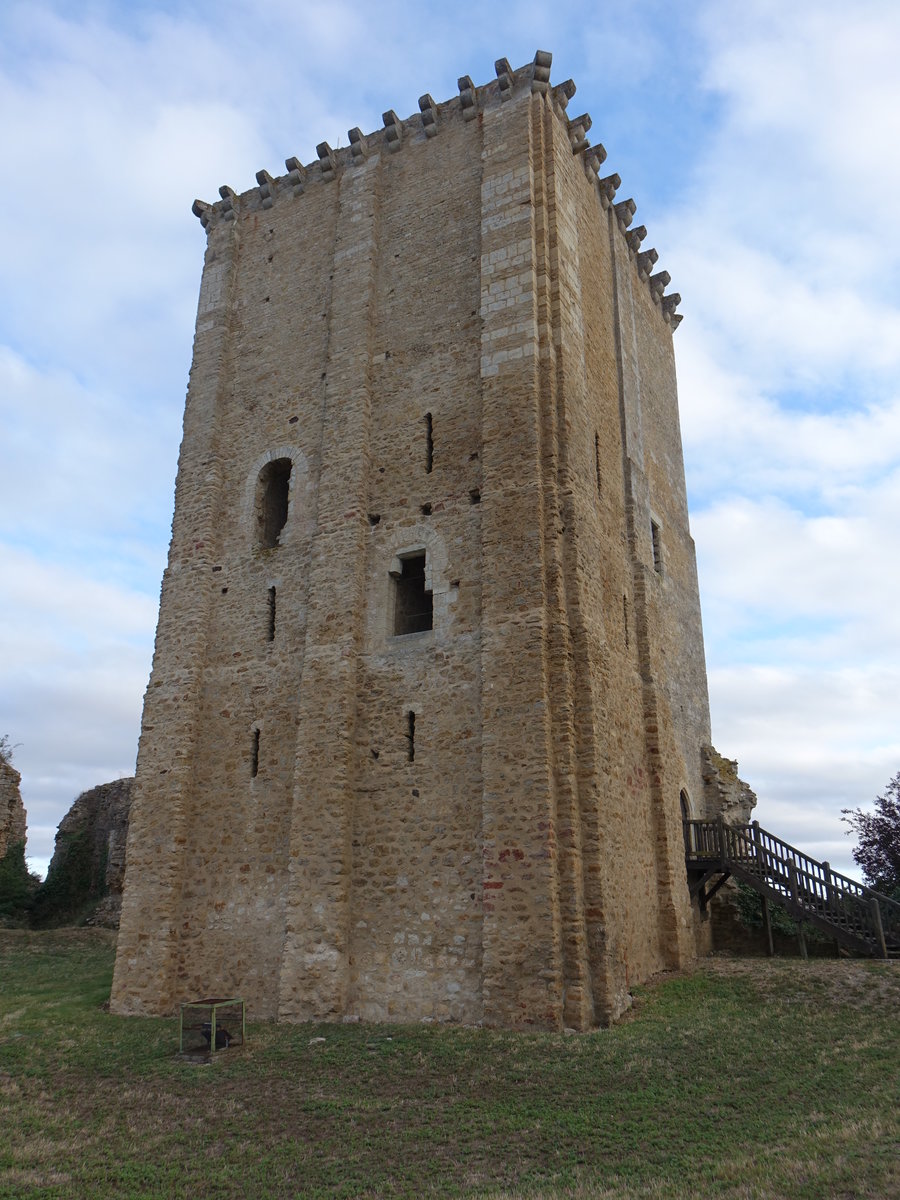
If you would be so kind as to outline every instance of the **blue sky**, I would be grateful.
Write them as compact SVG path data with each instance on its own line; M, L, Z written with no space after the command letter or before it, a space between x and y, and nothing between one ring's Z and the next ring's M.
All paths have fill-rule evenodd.
M852 867L839 809L868 803L900 767L900 565L895 550L900 511L900 206L900 8L894 0L833 0L574 3L435 6L282 0L113 4L6 0L0 11L0 155L4 217L0 237L0 726L14 742L29 816L29 856L43 869L59 821L80 789L132 772L166 550L204 236L189 208L194 197L214 199L222 182L245 190L261 166L277 174L288 154L312 162L318 141L346 144L348 128L377 129L386 108L408 116L424 91L447 100L462 73L486 83L501 55L518 67L542 48L553 51L552 80L576 79L573 114L586 110L637 213L683 301L676 341L683 436L703 602L714 740L758 793L760 822L846 870Z

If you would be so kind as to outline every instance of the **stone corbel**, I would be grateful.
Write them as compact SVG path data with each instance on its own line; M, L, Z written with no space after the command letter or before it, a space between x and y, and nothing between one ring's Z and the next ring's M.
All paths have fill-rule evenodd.
M495 61L495 71L497 76L499 87L501 100L508 100L512 95L514 80L514 73L507 58L502 58Z
M334 152L327 141L317 145L316 149L323 177L326 181L330 181L335 178L336 170L336 161Z
M192 205L192 212L200 221L203 228L207 229L210 223L213 211L212 206L207 202L197 199L195 199Z
M367 142L365 137L359 127L354 127L348 131L348 136L350 143L351 153L353 162L357 164L361 164L367 156Z
M219 192L222 202L223 218L227 220L235 220L237 215L234 204L238 194L228 185L223 185L219 188Z
M463 118L468 121L478 116L477 92L471 78L467 75L458 78L458 86L460 94L460 102Z
M660 302L662 298L664 290L671 280L670 274L664 270L649 277L649 286L654 302Z
M390 151L395 152L401 148L403 132L402 122L398 117L394 110L389 110L383 114L383 118L385 134L385 140Z
M630 249L633 253L637 254L641 244L647 235L647 231L646 226L641 225L628 231L625 236Z
M256 180L258 184L263 208L268 209L273 206L275 194L275 180L264 168L256 173Z
M614 205L614 210L617 219L623 230L627 229L633 218L636 208L636 203L631 197Z
M607 153L601 143L585 148L584 157L585 164L594 174L599 176L599 170L606 159Z
M576 154L585 151L589 146L589 142L586 136L592 125L592 120L589 114L585 113L580 116L568 121L568 133L573 153Z
M655 248L651 248L646 251L641 252L637 254L636 259L639 275L642 280L646 282L648 280L653 267L658 260L658 253Z
M613 202L618 189L621 185L621 178L616 172L610 175L598 180L601 197L604 207L608 207Z
M562 110L566 110L569 102L576 92L576 86L573 80L570 78L554 88L552 92L554 98Z
M437 121L437 107L433 99L430 94L427 93L420 97L418 102L422 118L423 129L427 137L431 138L437 135L438 130Z
M683 319L681 314L677 314L675 310L681 302L681 296L677 293L672 293L661 298L661 307L664 318L671 325L674 330Z
M549 89L550 72L552 61L552 54L546 51L538 50L535 55L532 68L532 80L531 87L532 93L546 94Z
M287 179L288 186L291 186L293 196L296 197L302 194L305 188L306 176L306 170L298 158L292 156L285 159L285 166L288 172Z

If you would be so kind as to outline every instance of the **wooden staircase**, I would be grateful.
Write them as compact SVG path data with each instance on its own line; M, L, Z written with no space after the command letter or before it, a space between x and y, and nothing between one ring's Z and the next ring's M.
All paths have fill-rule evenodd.
M772 944L767 901L777 901L798 924L801 951L805 951L802 930L804 921L823 931L851 950L883 958L900 955L900 904L831 869L829 863L817 861L759 826L759 822L743 825L729 825L719 820L684 820L685 853L691 897L697 897L702 909L731 875L752 887L763 896L763 911L771 953Z

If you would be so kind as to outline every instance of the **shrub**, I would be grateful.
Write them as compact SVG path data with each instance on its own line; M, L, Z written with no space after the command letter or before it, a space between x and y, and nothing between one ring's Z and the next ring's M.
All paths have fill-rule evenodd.
M90 831L84 827L72 833L60 832L57 836L56 848L46 880L41 884L34 898L32 910L32 924L39 927L77 922L105 893L105 857L99 864L94 859Z
M29 871L25 859L25 843L23 841L9 846L5 855L0 861L0 925L27 925L34 894L40 885L39 877Z
M858 843L853 852L854 860L861 869L867 885L880 892L900 898L900 771L888 783L884 795L876 796L874 813L843 809L843 819L857 836Z

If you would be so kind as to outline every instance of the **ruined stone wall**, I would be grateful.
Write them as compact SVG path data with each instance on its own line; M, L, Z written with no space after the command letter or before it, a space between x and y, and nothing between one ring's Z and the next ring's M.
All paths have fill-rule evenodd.
M752 811L758 801L756 795L747 783L738 776L738 761L725 758L710 745L703 747L702 760L702 772L706 813L696 815L714 818L720 814L728 824L744 824L750 821Z
M681 464L671 331L678 318L630 226L634 204L615 204L616 177L598 178L604 155L583 136L590 120L566 115L574 85L548 86L549 55L514 73L501 59L496 82L477 90L464 76L459 97L402 122L388 112L380 134L351 131L348 150L319 146L317 164L286 160L288 173L239 196L226 188L216 206L194 204L208 237L178 478L172 540L138 760L113 1005L118 1012L164 1012L191 995L239 993L257 1016L441 1019L586 1028L620 1013L633 983L694 953L680 826L680 794L702 795L700 747L710 741L699 607ZM434 627L398 635L395 615L405 558L423 554ZM263 480L290 462L286 520L274 544L264 544Z
M86 905L100 902L89 920L93 923L114 928L118 922L125 871L126 844L133 778L126 777L86 790L77 797L59 825L45 883L39 889L35 899L33 919L38 925L80 918Z
M23 843L26 839L26 813L20 793L21 776L10 763L0 758L0 858L4 857L10 847Z

